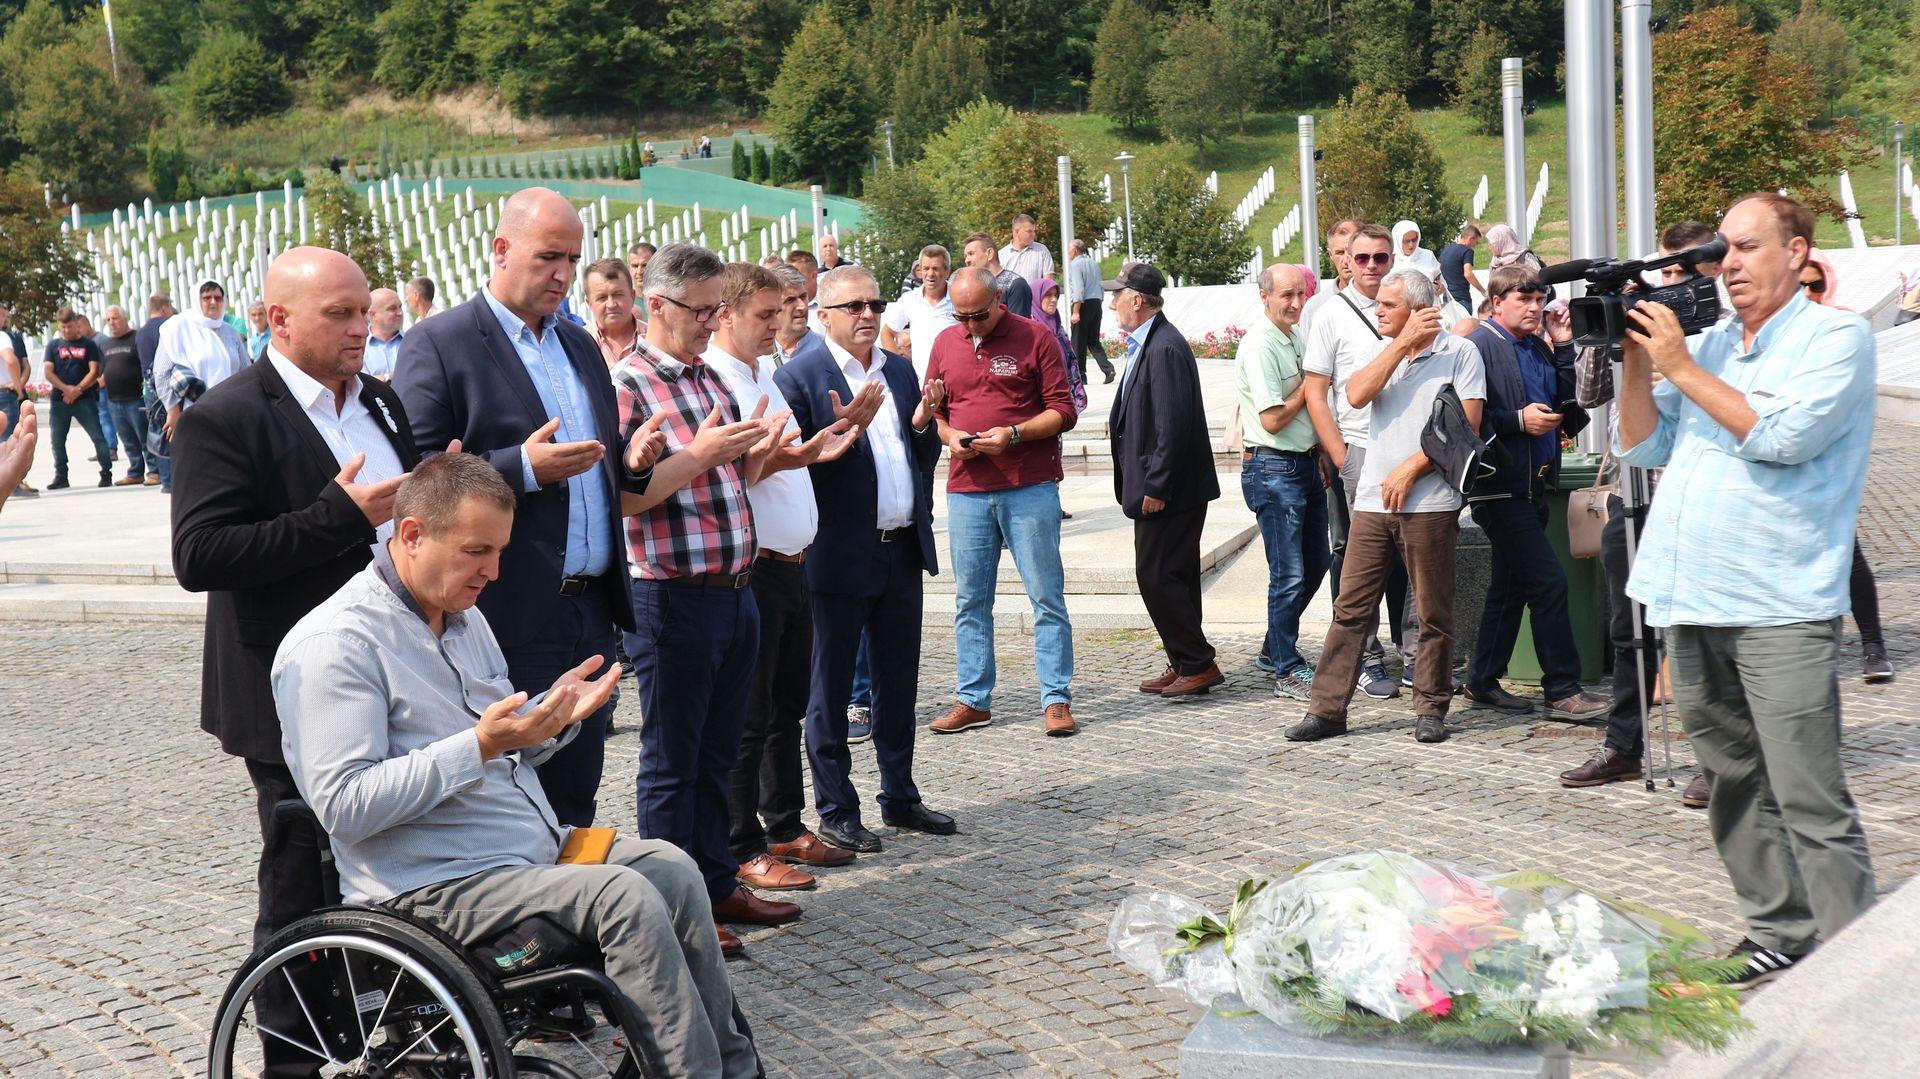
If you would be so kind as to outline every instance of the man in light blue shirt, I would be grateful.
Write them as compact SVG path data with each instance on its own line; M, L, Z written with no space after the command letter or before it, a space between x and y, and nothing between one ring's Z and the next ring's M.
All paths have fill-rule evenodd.
M1737 317L1688 342L1671 310L1647 303L1630 312L1615 448L1630 466L1665 468L1626 590L1646 607L1649 624L1667 627L1674 700L1712 790L1707 815L1749 929L1737 951L1750 960L1738 983L1748 987L1776 976L1871 905L1875 892L1868 850L1840 761L1840 717L1835 665L1841 617L1850 610L1848 587L1857 516L1873 436L1875 357L1872 335L1860 316L1813 304L1800 294L1798 278L1813 245L1813 214L1785 195L1758 194L1736 203L1720 224L1730 249L1721 269ZM1653 388L1655 368L1667 381Z
M1075 363L1079 365L1084 377L1087 355L1092 354L1103 372L1107 383L1111 383L1116 374L1100 338L1103 298L1099 265L1089 252L1085 240L1074 239L1069 248L1070 256L1067 299L1070 305L1071 334Z
M404 311L399 294L392 289L382 288L373 291L368 316L370 331L365 344L363 371L367 374L384 379L390 380L394 372L403 335L401 328L404 320Z

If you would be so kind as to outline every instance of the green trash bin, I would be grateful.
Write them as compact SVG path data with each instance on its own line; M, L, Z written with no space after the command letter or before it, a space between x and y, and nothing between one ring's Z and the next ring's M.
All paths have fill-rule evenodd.
M1563 450L1558 484L1547 492L1551 511L1546 528L1550 542L1567 576L1569 596L1569 615L1581 663L1581 682L1592 685L1602 679L1608 647L1606 586L1600 559L1574 559L1569 552L1567 525L1568 492L1594 485L1603 455ZM1519 637L1508 667L1508 679L1537 686L1543 677L1532 638L1529 613L1523 615Z

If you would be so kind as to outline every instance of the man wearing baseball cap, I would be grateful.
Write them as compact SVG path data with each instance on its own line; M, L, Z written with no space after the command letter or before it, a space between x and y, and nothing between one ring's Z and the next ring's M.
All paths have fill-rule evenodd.
M1169 659L1164 673L1139 685L1141 692L1175 699L1201 694L1224 681L1202 628L1200 542L1208 503L1220 496L1194 355L1185 338L1162 314L1165 277L1151 265L1135 262L1124 265L1116 278L1102 282L1126 347L1126 360L1109 420L1116 494L1126 516L1134 521L1137 585Z

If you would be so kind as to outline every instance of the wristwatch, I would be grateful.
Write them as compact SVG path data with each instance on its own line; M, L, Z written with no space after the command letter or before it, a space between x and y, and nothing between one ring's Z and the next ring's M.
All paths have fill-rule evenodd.
M1021 440L1021 432L1018 424L1009 425L1010 434L1009 445L1018 444Z

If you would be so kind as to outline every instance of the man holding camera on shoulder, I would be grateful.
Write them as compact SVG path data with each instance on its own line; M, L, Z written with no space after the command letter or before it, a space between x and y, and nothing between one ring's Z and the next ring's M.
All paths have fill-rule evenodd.
M1840 760L1840 714L1835 664L1841 617L1847 613L1855 527L1873 434L1876 351L1867 323L1857 315L1814 304L1799 292L1798 277L1813 244L1814 217L1790 197L1761 193L1736 202L1720 224L1730 248L1721 269L1736 317L1689 340L1672 310L1644 302L1629 312L1615 449L1628 466L1665 467L1626 591L1646 606L1648 623L1667 628L1675 704L1714 792L1708 812L1713 837L1740 900L1749 935L1735 950L1750 962L1734 983L1747 988L1775 977L1863 912L1875 899L1866 841Z

